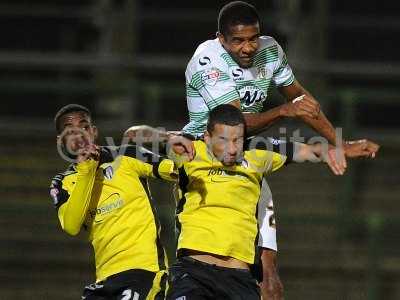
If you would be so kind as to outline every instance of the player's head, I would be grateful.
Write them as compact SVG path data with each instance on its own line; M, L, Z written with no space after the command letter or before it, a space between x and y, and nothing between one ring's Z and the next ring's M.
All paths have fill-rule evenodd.
M57 133L57 143L59 143L66 152L66 154L72 155L76 154L78 150L84 147L89 143L93 143L96 139L98 134L96 126L93 125L91 113L86 107L76 104L68 104L60 109L55 116L54 121Z
M246 129L245 120L241 111L232 105L224 104L213 109L210 113L206 131L204 137L204 139L209 148L217 159L227 166L230 166L236 163L243 156L243 147Z
M259 46L260 26L260 19L254 6L242 1L234 1L226 5L220 10L218 20L218 31L217 35L221 43L225 49L232 57L241 68L248 68L252 66L254 56Z

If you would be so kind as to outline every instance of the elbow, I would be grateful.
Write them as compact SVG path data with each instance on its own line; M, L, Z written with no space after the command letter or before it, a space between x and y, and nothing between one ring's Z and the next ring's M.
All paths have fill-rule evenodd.
M69 221L64 218L59 218L60 224L63 231L72 236L75 236L79 234L81 225L80 227L79 225Z
M80 230L79 228L63 228L64 231L68 234L72 236L75 236L79 234Z
M67 209L68 205L64 204L59 208L58 212L58 216L59 222L63 231L72 236L77 236L80 231L82 224L79 220L79 218L74 217L74 215L70 213Z

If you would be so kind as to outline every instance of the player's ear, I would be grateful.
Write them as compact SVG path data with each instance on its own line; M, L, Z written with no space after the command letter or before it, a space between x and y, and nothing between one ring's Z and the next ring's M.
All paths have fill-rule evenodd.
M206 144L209 144L210 142L211 136L208 130L206 130L204 134L204 140Z
M217 32L216 35L222 45L223 44L225 43L225 39L223 34L219 32Z

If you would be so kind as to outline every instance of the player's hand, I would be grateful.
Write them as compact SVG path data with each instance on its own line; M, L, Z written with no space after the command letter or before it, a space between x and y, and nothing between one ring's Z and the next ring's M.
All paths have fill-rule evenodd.
M345 155L350 158L365 157L375 158L377 153L379 150L380 146L377 144L373 142L366 139L361 139L363 140L347 141L343 144L344 152L345 150Z
M331 146L333 145L328 145L328 148L327 153L322 153L322 157L323 161L327 163L332 172L336 175L342 175L344 174L347 167L347 164L343 148L337 147Z
M282 105L281 108L281 115L287 117L307 117L315 119L319 117L320 113L320 104L312 98L307 95L303 95L296 98L289 102Z
M277 270L276 261L276 252L268 249L263 249L261 253L262 266L263 274L263 279L259 286L260 286L261 294L263 300L283 300L284 289Z
M269 278L263 279L264 280L259 284L261 292L262 300L283 300L283 286L279 276L270 276Z
M98 161L99 161L100 157L100 147L94 144L89 144L85 146L85 147L78 150L77 160L77 164L78 163L91 159Z
M178 135L170 134L168 138L168 147L177 155L181 156L185 156L187 157L189 161L193 160L195 155L195 149L194 151L193 141L185 137Z

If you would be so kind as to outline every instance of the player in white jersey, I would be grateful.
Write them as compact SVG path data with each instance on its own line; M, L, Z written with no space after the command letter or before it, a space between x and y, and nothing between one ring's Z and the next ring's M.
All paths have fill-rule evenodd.
M263 111L263 103L267 98L268 92L272 86L281 87L286 87L294 84L295 80L293 73L287 62L286 56L281 47L274 38L267 36L257 36L255 38L259 44L257 52L254 56L252 65L246 68L241 66L234 60L221 43L219 38L202 43L195 52L186 69L187 106L189 110L190 122L184 127L183 131L199 137L204 133L209 111L218 105L230 103L240 99L240 106L243 112L254 113L259 113ZM310 111L304 110L303 113L308 113L312 116L313 110L318 111L318 105L310 101Z
M277 120L283 117L299 117L333 144L347 146L346 142L336 139L336 134L332 124L328 121L314 97L296 80L283 50L274 38L260 35L260 20L256 10L253 6L241 1L235 1L224 6L219 13L217 38L203 43L196 50L186 69L186 80L187 100L190 122L183 128L183 132L199 138L203 135L207 123L209 111L219 105L230 103L241 109L245 114L246 123L249 131L255 133L267 127ZM283 288L276 270L276 234L272 208L272 197L267 185L263 182L263 193L259 208L261 225L259 246L262 247L263 281L261 285L263 296L268 299L283 299ZM286 103L267 111L263 111L263 103L267 98L268 92L273 86L277 87L280 93L287 99ZM362 146L346 152L347 157L370 156L374 157L380 146L366 140L361 140Z

